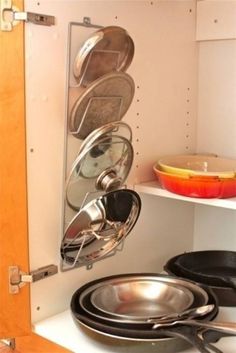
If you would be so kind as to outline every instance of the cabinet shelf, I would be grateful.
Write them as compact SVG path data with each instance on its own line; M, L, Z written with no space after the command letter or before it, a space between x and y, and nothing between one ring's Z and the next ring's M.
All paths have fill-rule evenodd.
M187 197L172 193L162 188L158 182L156 181L148 181L150 182L139 183L141 184L136 184L134 187L135 191L142 193L173 199L178 200L199 204L212 206L219 207L236 210L236 196L235 198L223 199L211 199L195 198Z
M130 342L126 345L125 341L119 341L121 344L114 346L114 341L112 346L108 338L86 330L78 328L72 318L70 311L69 309L57 315L42 321L36 324L34 329L36 333L70 350L75 353L89 352L92 353L99 353L112 352L122 353L127 352L128 348L130 353L140 352L147 353L147 345L141 346L141 344L137 351L137 341L133 346ZM224 352L235 353L236 337L222 338L216 346ZM216 321L234 321L236 316L236 308L230 307L221 307ZM198 351L193 347L178 353L197 353ZM153 346L156 343L148 343Z

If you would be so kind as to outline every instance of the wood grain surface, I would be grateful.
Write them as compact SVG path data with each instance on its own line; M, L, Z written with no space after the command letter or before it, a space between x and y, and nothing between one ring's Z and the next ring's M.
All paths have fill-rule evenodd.
M15 295L9 294L8 285L8 269L10 265L18 265L20 269L26 272L28 271L28 247L27 224L27 191L26 168L25 116L24 71L24 24L19 24L10 32L4 32L0 31L0 337L13 337L21 335L25 335L30 332L30 316L29 293L29 284L22 288L19 294ZM15 0L14 3L20 10L23 6L23 0Z

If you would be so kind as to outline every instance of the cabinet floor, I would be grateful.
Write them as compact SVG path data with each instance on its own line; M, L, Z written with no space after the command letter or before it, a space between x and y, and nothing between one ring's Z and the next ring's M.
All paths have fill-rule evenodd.
M35 332L40 335L60 345L65 347L75 353L89 352L90 353L136 353L145 353L158 352L158 342L133 342L129 341L112 339L109 338L86 329L77 327L72 318L70 311L68 310L64 312L40 322L35 325ZM236 337L231 337L229 338L223 338L215 345L225 353L235 353L236 349ZM223 321L236 322L236 308L230 307L221 307L218 315L216 321ZM178 350L179 353L198 353L198 350L194 348L188 348L181 351ZM177 352L175 348L173 352Z

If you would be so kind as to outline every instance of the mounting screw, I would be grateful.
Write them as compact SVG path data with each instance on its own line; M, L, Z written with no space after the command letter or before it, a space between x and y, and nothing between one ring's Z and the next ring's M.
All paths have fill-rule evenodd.
M83 19L83 23L88 26L92 25L91 24L91 21L90 17L84 17Z

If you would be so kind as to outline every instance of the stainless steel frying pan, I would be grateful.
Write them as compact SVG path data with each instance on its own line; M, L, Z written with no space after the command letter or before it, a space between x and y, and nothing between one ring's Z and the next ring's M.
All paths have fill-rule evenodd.
M164 316L171 314L180 313L189 308L207 304L208 297L206 292L201 288L187 281L177 280L170 277L156 276L133 276L130 278L117 278L99 283L88 288L82 292L79 299L81 307L89 314L95 317L113 322L128 323L139 323L146 324L150 318L160 319Z
M173 284L169 284L159 280L136 278L138 279L122 280L119 282L104 285L94 290L91 294L90 298L92 305L101 311L114 316L115 317L131 319L145 320L148 318L158 318L173 313L179 313L187 309L192 305L194 298L192 292L183 286Z

